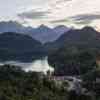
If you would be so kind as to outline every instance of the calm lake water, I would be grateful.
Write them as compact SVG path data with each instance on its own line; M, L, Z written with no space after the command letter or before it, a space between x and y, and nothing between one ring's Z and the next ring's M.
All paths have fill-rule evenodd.
M11 61L1 62L0 65L8 64L13 65L20 66L23 70L27 71L31 71L42 72L47 73L45 72L49 70L54 71L54 70L48 63L48 59L47 61L48 57L44 57L43 59L39 59L29 63L22 62L16 61Z

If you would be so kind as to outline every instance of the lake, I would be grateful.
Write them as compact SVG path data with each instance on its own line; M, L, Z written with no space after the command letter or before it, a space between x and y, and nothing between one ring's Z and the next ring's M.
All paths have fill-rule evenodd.
M53 67L48 64L48 57L44 57L43 59L38 59L32 62L27 63L23 62L15 61L9 61L1 62L0 65L4 65L7 64L11 65L20 66L24 71L28 72L29 71L42 72L46 73L48 70L53 71L54 71Z

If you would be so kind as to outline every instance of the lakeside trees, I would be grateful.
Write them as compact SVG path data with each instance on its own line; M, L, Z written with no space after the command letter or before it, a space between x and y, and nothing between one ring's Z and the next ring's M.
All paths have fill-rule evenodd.
M62 48L61 48L57 50L56 51L51 53L48 58L49 64L53 66L55 69L55 75L82 75L95 68L96 64L96 53L95 49L82 49L75 47L70 48L64 47Z
M75 100L79 100L80 96L79 96L75 94L71 94L71 92L69 92L63 88L63 84L61 87L55 85L54 81L47 80L49 79L41 73L37 72L25 72L22 70L17 66L3 65L5 66L0 66L0 100L74 100L71 97L76 98ZM82 99L80 100L85 100L83 99L87 98L86 100L90 99L91 100L91 98L87 96L83 96L85 95L81 96Z

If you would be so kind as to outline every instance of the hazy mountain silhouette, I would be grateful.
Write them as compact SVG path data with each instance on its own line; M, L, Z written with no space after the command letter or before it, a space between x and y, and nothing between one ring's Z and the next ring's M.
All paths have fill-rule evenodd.
M10 21L8 22L0 22L0 33L5 32L14 32L26 34L32 37L32 38L36 38L35 39L40 41L42 43L51 42L57 39L65 32L69 30L70 29L62 25L58 26L54 28L50 28L44 25L40 25L40 26L36 28L32 27L25 27L17 22Z
M63 32L64 33L70 30L71 29L63 25L58 25L60 26L56 26L54 29L55 32L60 34L61 36Z

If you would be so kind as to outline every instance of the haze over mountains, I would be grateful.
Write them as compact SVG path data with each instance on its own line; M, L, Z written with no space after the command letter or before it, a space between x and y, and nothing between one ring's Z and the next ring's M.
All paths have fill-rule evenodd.
M54 28L50 28L44 25L39 26L38 28L26 27L25 27L20 24L16 22L8 21L10 22L1 22L0 25L0 58L3 58L0 60L10 60L12 59L24 61L31 61L31 60L46 56L48 56L48 53L53 52L50 50L53 50L66 47L68 48L73 47L77 47L88 48L86 47L92 48L96 48L100 49L100 33L96 31L96 30L90 27L85 27L81 29L77 29L67 28L66 26L60 25Z
M40 26L36 28L32 27L25 27L22 25L16 22L10 21L6 22L0 22L0 33L7 32L13 32L26 34L32 37L32 38L37 40L41 42L42 43L51 42L55 40L60 37L63 33L69 30L71 29L66 27L67 26L61 25L60 25L54 28L50 28L44 25L40 25Z
M50 48L59 46L64 45L65 45L65 44L70 46L73 45L87 45L91 46L95 45L95 46L99 47L100 36L99 32L98 32L94 29L91 27L85 27L81 29L75 29L69 28L63 25L60 25L56 27L52 28L48 27L44 25L43 24L36 28L32 27L25 27L22 25L18 23L13 21L8 21L10 22L0 22L0 33L17 33L27 35L38 41L44 44L45 42L45 47Z

